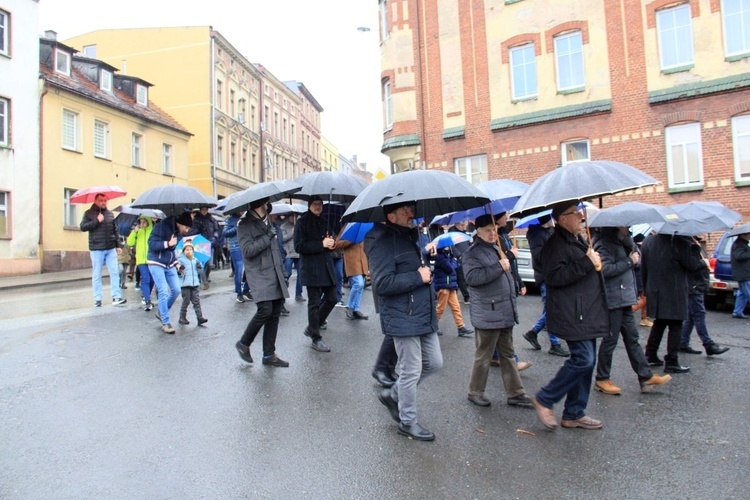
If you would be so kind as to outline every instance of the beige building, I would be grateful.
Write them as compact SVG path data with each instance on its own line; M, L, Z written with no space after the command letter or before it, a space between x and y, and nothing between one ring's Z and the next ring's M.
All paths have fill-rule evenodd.
M77 49L56 41L55 32L48 32L39 42L39 72L41 80L41 153L41 263L43 271L55 271L90 267L87 236L78 230L82 215L91 206L71 204L70 197L78 189L101 185L118 185L127 191L127 196L110 200L109 209L128 203L145 190L157 185L171 183L188 184L188 146L191 135L182 125L154 104L150 95L153 85L139 77L118 73L116 68L99 60L75 55Z
M320 114L324 111L322 107L303 83L295 81L289 81L285 84L296 93L302 100L299 118L300 130L300 146L299 144L301 163L300 174L324 170L321 166L321 118Z
M321 155L320 159L321 163L321 170L328 171L342 171L339 159L339 152L335 145L334 145L324 137L321 137L320 141L321 149Z

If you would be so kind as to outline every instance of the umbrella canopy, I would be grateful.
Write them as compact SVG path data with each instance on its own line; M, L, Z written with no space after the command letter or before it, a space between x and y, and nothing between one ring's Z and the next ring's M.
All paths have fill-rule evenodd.
M491 201L489 204L463 211L456 212L433 219L432 224L453 224L467 220L474 220L478 217L485 214L497 214L505 212L512 209L517 201L524 192L528 189L529 185L522 182L509 179L495 179L475 185L476 187L486 194Z
M290 194L298 192L301 188L301 185L295 181L283 180L278 181L274 181L259 183L231 196L230 201L226 203L222 212L229 213L249 210L252 203L267 198L271 201L276 201Z
M628 227L642 223L661 223L680 220L680 216L671 208L658 205L636 202L627 202L619 205L597 211L589 216L589 227Z
M382 205L388 205L412 202L416 205L415 216L431 218L436 215L472 208L488 203L489 199L484 193L464 179L453 173L435 170L414 170L392 175L367 187L351 204L342 217L343 222L377 222L386 220Z
M134 208L130 205L121 205L112 210L122 214L138 216L142 216L151 218L162 219L166 217L166 214L160 210L154 209L142 209Z
M278 215L284 215L293 213L300 214L304 213L308 210L307 206L303 204L297 203L290 204L282 202L277 202L272 204L273 208L271 213Z
M339 239L348 241L354 244L364 241L366 235L373 227L375 223L363 223L355 222L353 223L348 223L345 227Z
M214 207L218 202L216 199L191 186L171 184L151 188L140 195L131 205L132 208L148 208L161 210L168 215L177 215L186 210L205 207Z
M109 199L117 198L126 195L127 193L124 189L118 186L113 185L109 186L95 186L78 190L71 195L70 203L77 204L84 204L93 203L98 194L104 194Z
M175 249L175 254L178 259L182 255L182 251L184 244L189 242L193 244L194 250L194 257L200 261L204 266L211 256L211 242L200 234L194 236L182 238L178 243Z
M319 196L325 201L329 201L350 202L355 198L367 187L367 183L361 178L354 175L338 172L322 171L300 175L295 181L302 185L302 189L294 194L295 198L307 200L314 196Z
M729 232L729 236L734 236L742 234L750 233L750 222L743 224L734 228Z
M620 162L600 160L594 161L573 162L552 171L537 179L519 199L512 211L513 216L522 217L541 210L559 202L580 200L598 197L651 185L659 183L656 179L631 166Z
M684 204L679 204L670 206L680 217L680 219L652 225L658 233L691 236L728 229L743 218L741 214L729 209L719 202L713 201L704 202L694 201Z
M431 243L433 243L436 245L436 249L439 249L450 246L453 246L460 243L467 242L471 241L471 236L465 233L456 231L450 231L440 235L433 239Z

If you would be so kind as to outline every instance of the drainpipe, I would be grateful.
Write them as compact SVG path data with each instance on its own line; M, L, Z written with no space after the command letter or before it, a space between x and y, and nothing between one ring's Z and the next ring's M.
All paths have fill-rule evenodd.
M43 102L44 98L48 91L43 78L39 78L42 82L42 91L39 98L39 185L39 226L38 249L38 254L40 261L40 269L42 272L44 245L44 227L43 206L44 201L43 190L43 185L44 181L43 172L44 161L43 152Z
M260 149L259 162L260 160L260 175L259 182L265 182L266 178L266 170L264 144L264 129L268 126L267 122L264 127L264 124L266 119L264 107L264 82L263 77L264 75L263 70L260 70L261 78L259 78L259 104L261 116L259 133Z
M214 101L215 97L215 38L213 33L211 30L211 41L210 48L211 52L210 63L210 75L211 81L209 86L210 90L209 102L211 103L210 108L210 131L211 135L210 140L212 183L212 195L215 199L217 195L216 168L216 150L215 125L215 105Z
M422 57L421 39L424 28L422 25L423 19L421 18L420 5L423 0L416 0L416 10L417 22L416 24L417 34L416 38L417 42L417 69L418 73L417 77L419 93L419 99L417 99L417 103L419 110L420 123L419 124L421 144L420 160L421 165L426 165L426 142L425 127L424 104L424 84L422 76L423 72Z

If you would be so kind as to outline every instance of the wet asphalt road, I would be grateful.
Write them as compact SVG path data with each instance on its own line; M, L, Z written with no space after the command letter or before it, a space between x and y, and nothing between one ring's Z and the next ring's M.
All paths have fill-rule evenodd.
M603 431L545 430L531 410L507 407L498 368L492 368L487 393L494 405L480 409L465 400L473 356L473 338L459 338L449 312L441 320L444 368L419 386L419 421L438 436L431 444L399 437L386 409L379 404L370 371L382 338L368 288L362 306L370 321L347 321L343 309L335 308L323 337L334 351L326 354L313 351L302 331L306 322L306 303L287 302L292 315L282 318L276 352L292 364L286 369L261 366L260 337L252 347L255 365L242 363L233 347L256 306L235 303L227 271L214 271L212 289L202 294L207 327L196 327L194 317L173 336L163 335L153 314L142 312L136 290L126 290L127 306L93 309L89 282L1 291L0 299L0 498L656 498L750 498L750 391L747 384L750 367L750 321L733 320L727 312L709 312L709 330L717 342L733 347L723 356L681 355L681 361L693 368L653 394L641 395L621 344L616 352L612 379L624 389L622 397L592 393L587 413L604 421ZM541 306L538 294L519 298L521 323L515 328L516 348L521 358L535 364L521 376L528 394L534 392L552 377L563 361L543 351L532 351L521 335L535 322Z

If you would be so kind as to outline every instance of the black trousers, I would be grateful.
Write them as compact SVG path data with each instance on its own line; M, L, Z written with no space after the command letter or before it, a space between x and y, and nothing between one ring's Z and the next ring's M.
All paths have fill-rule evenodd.
M181 290L182 302L180 312L180 318L186 318L187 310L190 303L192 303L197 318L203 318L198 287L182 287Z
M255 314L248 324L241 339L241 343L247 346L251 345L262 327L263 329L263 356L272 356L275 352L275 343L277 335L280 314L284 299L280 298L275 300L268 301L256 302L257 309Z
M672 320L656 318L651 328L646 347L645 355L649 359L655 359L665 331L668 327L667 346L667 354L664 359L666 365L678 365L678 352L682 330L683 320Z
M610 335L604 337L599 347L596 380L609 380L613 359L613 355L621 334L632 369L637 375L640 382L650 379L654 375L639 343L639 335L635 320L633 309L629 306L623 308L611 309L609 313L610 319Z
M320 324L326 321L327 317L334 308L338 300L335 285L324 287L317 287L307 286L308 300L308 327L313 341L321 338L320 331Z
M384 335L384 338L381 344L381 346L375 362L374 371L380 371L390 375L394 372L398 359L397 353L393 339L390 335Z

